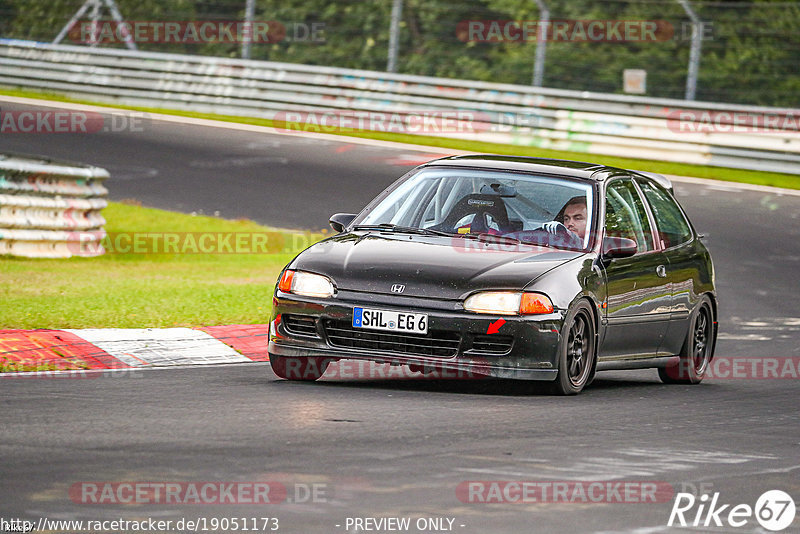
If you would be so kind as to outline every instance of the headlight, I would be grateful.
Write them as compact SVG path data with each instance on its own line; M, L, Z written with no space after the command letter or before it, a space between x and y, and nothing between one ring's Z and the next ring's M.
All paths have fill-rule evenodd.
M305 296L316 297L331 297L334 293L333 283L325 276L299 271L285 270L279 283L279 289L284 292Z
M480 292L472 295L465 300L464 305L465 310L477 313L500 315L509 315L548 314L554 311L553 304L547 296L541 293L503 292Z

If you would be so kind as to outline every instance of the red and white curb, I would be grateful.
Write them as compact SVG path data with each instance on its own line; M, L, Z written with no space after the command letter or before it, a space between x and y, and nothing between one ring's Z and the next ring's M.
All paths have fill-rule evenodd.
M112 369L246 363L256 361L268 361L267 344L267 325L227 325L195 328L100 329L30 330L0 330L0 365L7 370L34 370Z

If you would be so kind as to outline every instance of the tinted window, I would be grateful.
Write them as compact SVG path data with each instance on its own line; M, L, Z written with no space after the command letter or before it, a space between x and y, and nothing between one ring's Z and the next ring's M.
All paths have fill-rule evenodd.
M642 200L630 179L613 181L607 188L606 221L606 236L627 238L636 241L638 252L650 251L654 249L652 233L648 218Z
M656 221L659 237L663 242L665 248L670 248L690 240L692 236L691 229L680 208L670 194L664 190L642 179L639 183L652 210Z

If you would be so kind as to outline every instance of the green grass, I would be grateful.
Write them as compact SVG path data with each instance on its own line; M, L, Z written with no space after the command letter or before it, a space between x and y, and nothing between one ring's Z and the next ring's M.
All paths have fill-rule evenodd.
M346 136L415 144L473 152L544 157L549 158L588 161L617 167L670 174L796 189L800 189L800 177L794 175L667 162L607 156L577 152L549 150L530 146L508 145L406 134L388 133L365 131L325 132ZM276 123L272 120L246 117L208 114L161 108L128 106L73 98L62 95L28 90L0 89L0 93L4 95L97 105L153 113L158 113L272 127L286 127L284 123ZM313 127L308 127L306 131L314 131Z
M107 220L106 229L112 236L129 232L174 233L191 232L220 233L234 232L247 235L268 233L271 253L164 254L112 252L100 257L75 257L67 259L33 259L0 257L0 328L160 327L266 323L269 317L273 287L280 270L302 248L321 238L322 234L300 234L273 230L247 220L231 221L212 217L187 215L121 203L112 203L102 213Z

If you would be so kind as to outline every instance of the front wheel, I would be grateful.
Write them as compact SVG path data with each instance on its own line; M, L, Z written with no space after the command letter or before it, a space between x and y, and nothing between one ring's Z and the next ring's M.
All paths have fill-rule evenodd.
M714 341L714 327L712 310L708 297L703 297L692 317L686 339L677 363L658 369L660 379L665 383L697 384L703 380L713 355Z
M591 379L594 371L596 352L596 344L595 327L591 310L587 302L581 302L569 312L565 321L559 346L558 369L558 375L551 387L552 393L560 395L574 395L581 392Z
M317 357L289 357L270 354L269 359L272 370L279 378L296 381L314 381L320 378L324 373L331 360L329 358Z

